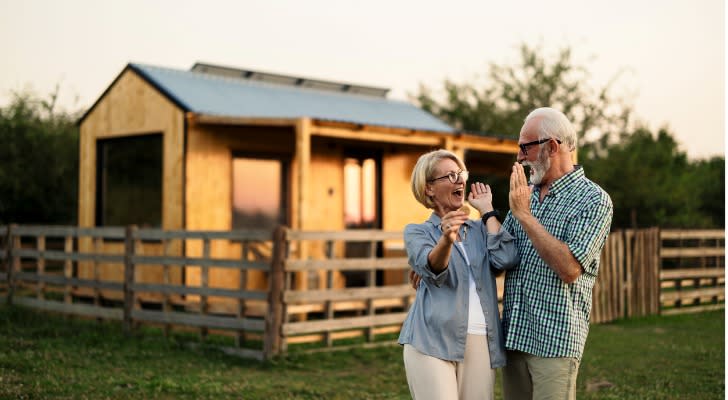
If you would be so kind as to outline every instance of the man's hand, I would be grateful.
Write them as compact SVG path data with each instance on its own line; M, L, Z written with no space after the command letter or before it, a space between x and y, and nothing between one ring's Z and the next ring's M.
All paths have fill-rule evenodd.
M410 270L409 273L409 280L412 286L416 291L418 287L421 280L421 278L414 270Z
M531 215L530 206L530 201L532 189L528 184L523 167L520 163L516 162L513 166L510 178L510 182L509 203L512 214L519 221L526 216Z

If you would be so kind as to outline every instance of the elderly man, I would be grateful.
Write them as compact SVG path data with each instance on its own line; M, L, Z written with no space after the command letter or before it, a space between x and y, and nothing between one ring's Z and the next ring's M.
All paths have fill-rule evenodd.
M518 162L512 166L509 197L510 209L502 227L514 236L520 257L519 265L506 273L505 284L503 325L506 337L507 364L503 372L504 397L508 400L539 399L575 399L577 374L588 332L593 288L597 276L601 252L610 229L613 207L609 195L595 183L587 179L582 168L572 163L571 152L576 149L577 137L575 130L563 113L551 108L539 108L529 114L520 132ZM530 185L527 179L523 166L530 166Z

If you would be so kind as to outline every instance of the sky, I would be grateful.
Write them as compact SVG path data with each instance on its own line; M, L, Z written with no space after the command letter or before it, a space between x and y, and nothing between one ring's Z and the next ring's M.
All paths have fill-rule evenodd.
M590 86L599 88L617 76L613 89L632 104L637 118L653 131L666 126L692 160L725 154L725 7L722 0L621 0L599 1L569 0L476 1L344 0L250 0L228 1L148 0L104 1L92 0L0 0L0 106L8 105L12 93L29 90L45 97L59 87L58 106L68 111L87 110L130 61L185 70L200 62L313 78L390 88L389 99L408 100L422 84L437 90L445 79L470 83L485 76L489 64L514 65L518 60L518 45L540 46L548 57L564 47L572 48L573 60L590 71Z

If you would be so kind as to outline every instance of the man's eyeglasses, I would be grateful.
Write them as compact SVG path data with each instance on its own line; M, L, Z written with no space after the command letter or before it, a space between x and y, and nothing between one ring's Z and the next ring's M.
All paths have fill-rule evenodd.
M531 146L536 145L540 145L549 141L553 139L559 144L561 144L561 140L554 138L545 138L547 139L543 139L530 142L521 144L518 145L523 155L528 155L528 148Z
M446 178L452 183L454 184L458 182L459 178L463 177L462 178L463 182L466 182L470 173L466 170L461 170L457 172L451 172L446 175L428 180L428 182L432 182Z

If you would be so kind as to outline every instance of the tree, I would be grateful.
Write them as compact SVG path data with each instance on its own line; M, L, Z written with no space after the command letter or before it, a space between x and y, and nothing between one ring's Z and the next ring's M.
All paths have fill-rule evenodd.
M11 223L75 224L77 212L78 158L78 128L75 122L79 114L56 111L57 88L46 101L30 93L14 93L9 106L0 109L0 192L0 224Z
M611 196L614 206L613 227L641 227L657 225L665 227L672 225L679 226L687 223L695 218L695 200L684 183L688 162L686 155L678 151L676 142L666 129L661 129L655 137L647 128L641 127L630 134L622 134L620 140L606 148L603 156L592 155L581 160L591 179L600 184Z
M701 225L698 227L711 228L724 228L725 224L725 161L724 157L713 157L706 160L699 160L691 164L688 174L687 181L689 186L689 190L698 198L698 211L708 220L701 220Z
M446 79L443 85L443 95L436 96L430 88L420 84L419 92L412 97L423 109L434 114L461 130L493 134L517 138L524 120L530 111L538 107L549 106L559 109L573 122L581 138L585 138L587 133L594 131L605 133L622 132L627 127L632 110L625 100L612 95L613 80L603 87L595 89L587 84L588 73L585 67L574 64L570 48L560 49L553 60L544 56L541 49L523 44L519 47L520 62L514 66L491 63L487 72L487 79L482 87L474 83L456 83Z
M721 156L705 161L690 162L684 152L680 151L672 134L665 127L654 134L644 127L640 127L630 134L621 134L621 140L605 146L602 157L594 155L582 159L585 169L589 172L590 178L599 183L611 195L614 205L614 227L635 227L659 226L663 228L715 228L724 226L724 160Z

